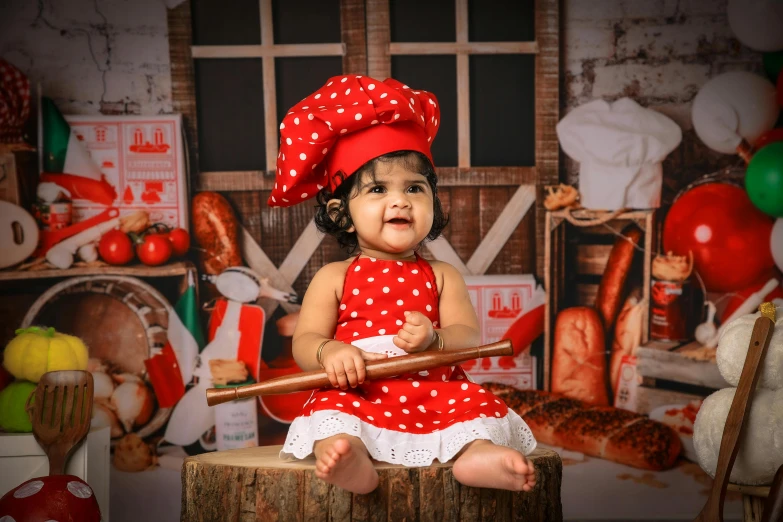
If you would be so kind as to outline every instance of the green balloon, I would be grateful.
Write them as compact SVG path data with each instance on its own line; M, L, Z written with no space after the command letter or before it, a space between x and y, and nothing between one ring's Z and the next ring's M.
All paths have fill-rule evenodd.
M36 389L36 384L28 381L19 380L11 383L0 392L0 428L9 432L32 432L32 425L26 410L26 406L28 398Z
M773 52L763 53L762 58L764 69L771 82L776 83L780 72L783 67L783 51Z
M748 166L745 177L745 187L751 201L761 211L771 216L778 217L783 217L783 142L774 142L763 147L754 154Z

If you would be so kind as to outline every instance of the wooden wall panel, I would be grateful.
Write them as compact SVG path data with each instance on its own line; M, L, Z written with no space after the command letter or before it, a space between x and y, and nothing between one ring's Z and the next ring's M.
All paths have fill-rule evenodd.
M367 28L368 32L367 45L367 72L369 76L381 80L391 76L391 62L389 50L390 34L389 0L367 0Z
M367 51L365 9L364 0L341 0L341 26L342 40L346 47L346 53L343 57L343 72L354 74L367 74Z
M171 69L172 108L173 112L182 114L187 148L187 159L190 171L190 187L194 186L198 171L198 144L197 109L196 105L194 65L191 53L192 35L192 26L190 1L186 0L174 9L167 9L167 19L169 35L169 49Z
M559 147L555 128L559 118L559 0L535 0L535 28L536 40L539 46L539 52L536 58L535 114L536 120L536 150L535 155L538 172L538 192L536 211L536 239L537 275L544 275L544 258L545 210L543 206L544 186L556 184L559 179L558 163Z

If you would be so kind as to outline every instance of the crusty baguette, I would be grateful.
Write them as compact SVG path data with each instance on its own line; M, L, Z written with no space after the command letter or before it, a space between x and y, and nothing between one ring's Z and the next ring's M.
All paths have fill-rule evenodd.
M630 295L626 300L615 324L615 334L613 339L610 363L610 375L612 395L616 394L620 375L620 370L623 357L627 355L634 355L636 349L641 343L644 306L636 295Z
M608 405L607 380L607 367L603 326L596 310L591 307L572 307L560 311L557 316L555 325L553 357L552 361L551 390L556 393L594 405Z
M548 392L529 390L518 390L510 386L496 383L486 383L485 387L501 399L524 419L539 442L643 469L662 470L672 468L682 449L682 444L677 434L668 426L640 414L608 406L591 406L579 401Z
M624 237L617 238L609 256L599 287L595 305L602 319L605 331L610 332L622 304L623 291L633 260L636 249L642 238L642 231L632 224L621 232Z

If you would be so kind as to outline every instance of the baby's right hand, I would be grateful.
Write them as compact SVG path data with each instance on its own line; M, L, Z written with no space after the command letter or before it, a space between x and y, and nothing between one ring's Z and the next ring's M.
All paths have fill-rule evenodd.
M322 353L322 362L331 384L344 390L349 386L354 387L364 382L366 376L365 367L365 361L378 360L387 358L387 354L379 354L364 351L355 346L337 341L333 341L324 346Z

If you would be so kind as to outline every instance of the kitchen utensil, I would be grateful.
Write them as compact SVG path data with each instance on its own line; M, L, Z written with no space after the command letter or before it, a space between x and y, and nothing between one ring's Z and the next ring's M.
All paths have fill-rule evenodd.
M77 370L49 371L42 376L31 398L33 402L30 408L33 435L47 455L49 462L49 475L64 475L65 465L72 452L89 430L91 421L94 390L93 376L90 372Z
M440 352L423 352L386 359L366 362L366 377L370 380L394 376L406 373L421 371L441 366L451 365L477 358L514 354L511 341L504 340L483 346ZM329 384L327 373L322 370L318 370L279 377L268 381L231 388L211 388L206 390L207 404L212 406L233 400L257 395L280 394L319 388Z
M0 200L0 245L4 245L0 252L0 268L6 268L22 262L35 251L39 237L39 229L34 217L21 207L5 201Z
M761 315L756 319L742 373L727 418L721 442L714 480L709 496L704 507L693 522L723 522L723 506L730 473L738 452L743 427L751 410L753 395L761 372L759 371L774 330L775 322L775 306L771 303L762 303L759 308Z

